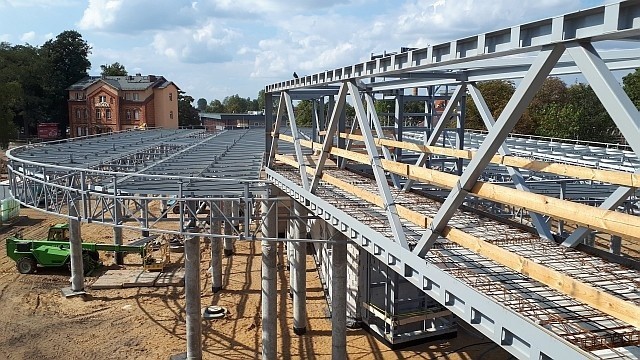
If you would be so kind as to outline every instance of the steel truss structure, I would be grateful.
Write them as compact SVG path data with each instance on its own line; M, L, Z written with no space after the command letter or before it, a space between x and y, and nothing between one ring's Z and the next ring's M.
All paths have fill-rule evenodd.
M635 46L626 50L600 52L595 48L607 41L636 41L640 35L640 0L628 0L395 54L266 86L266 117L267 179L306 207L310 213L323 218L368 253L456 315L518 358L540 359L637 357L640 353L638 271L572 249L592 230L638 240L640 218L614 210L638 189L640 177L623 166L612 168L546 158L532 159L505 147L505 141L547 76L580 73L587 80L629 144L629 157L640 157L640 115L611 71L640 67L640 53ZM618 188L598 207L530 192L521 172L529 170L614 185ZM479 199L529 211L536 231L532 233L460 210L462 204ZM498 119L494 119L475 83L493 79L516 79L519 85ZM473 152L465 150L464 109L465 97L472 97L488 130ZM313 133L308 140L296 128L292 104L297 100L313 101ZM373 102L382 98L395 100L393 135L388 134L383 127ZM513 184L512 188L480 180L490 163L506 168ZM576 223L579 227L559 245L547 219ZM445 196L441 204L411 191L422 184L441 189ZM425 101L425 114L406 114L402 105L410 101ZM456 123L452 147L437 146L446 140L445 129ZM438 163L443 157L456 164L453 174L440 171ZM357 115L350 125L345 119L345 102L352 104ZM441 115L435 111L435 100L449 99ZM407 134L421 134L421 143L403 140ZM406 122L409 116L423 118L420 125ZM443 86L455 88L452 94L442 92ZM356 169L368 175L357 175L348 169ZM290 135L284 134L282 128L288 124ZM289 151L284 150L283 143L290 143Z
M101 136L95 136L21 147L8 151L10 185L13 196L25 206L32 207L54 214L85 222L96 222L115 227L178 235L255 239L262 218L254 202L268 196L268 182L259 179L263 158L263 133L261 129L229 130L218 133L209 133L199 129L171 130L154 129L142 131L131 131ZM228 234L191 232L189 228L207 229L212 221L230 223ZM159 226L172 213L179 214L180 226L174 229ZM275 198L263 201L277 202Z

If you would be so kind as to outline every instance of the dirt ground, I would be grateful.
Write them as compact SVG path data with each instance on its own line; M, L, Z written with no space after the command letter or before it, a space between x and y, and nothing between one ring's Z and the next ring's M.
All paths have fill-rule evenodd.
M0 348L4 353L0 357L10 359L167 359L172 355L184 352L186 348L184 302L184 287L152 288L135 288L112 290L90 290L88 296L65 299L59 289L69 285L69 274L66 269L40 269L36 275L18 275L13 261L6 257L5 241L0 241ZM223 260L224 290L212 296L210 289L211 285L208 275L209 249L208 244L202 244L202 305L220 305L229 309L229 315L223 320L203 321L203 351L205 359L260 359L260 243L236 242L235 255ZM331 322L326 316L327 305L317 273L314 269L313 259L309 255L307 276L308 290L308 333L301 337L292 332L291 305L287 290L288 276L281 256L278 275L279 291L278 306L279 310L278 343L279 359L329 359L331 351ZM457 338L429 342L394 352L363 329L348 331L348 359L508 359L510 355L481 335L461 327ZM44 238L49 224L65 221L30 209L22 209L20 221L15 225L0 229L2 239L21 229L25 237ZM83 224L82 233L84 241L111 242L113 229L106 226ZM131 268L140 265L139 257L128 254L126 267ZM86 278L87 286L97 279L97 276L113 266L102 268L100 272ZM124 231L125 242L140 236L132 231ZM175 263L181 261L180 254L173 254ZM102 259L107 265L111 260L102 254Z

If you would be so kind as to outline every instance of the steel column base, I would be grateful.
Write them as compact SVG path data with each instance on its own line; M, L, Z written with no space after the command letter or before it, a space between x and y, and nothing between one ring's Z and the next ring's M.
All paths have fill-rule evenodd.
M212 292L215 293L216 293L222 290L222 287L212 287Z

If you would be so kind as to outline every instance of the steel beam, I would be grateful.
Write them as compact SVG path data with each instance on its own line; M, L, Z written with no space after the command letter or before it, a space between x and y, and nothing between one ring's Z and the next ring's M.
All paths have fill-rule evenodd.
M634 188L623 187L621 186L614 191L599 207L600 209L614 210L624 202L629 197L634 194L635 190ZM578 227L570 236L561 243L561 245L574 248L580 243L581 243L585 236L591 232L591 230L585 227Z
M422 256L426 253L435 242L450 219L461 204L488 164L515 125L565 49L561 43L543 49L526 76L516 90L498 119L495 126L491 128L485 140L480 147L476 155L470 162L466 169L446 199L427 230L423 235L414 249L415 252Z
M297 161L300 165L299 169L301 178L305 189L309 189L309 182L306 169L306 162L302 150L300 143L300 135L297 128L296 120L291 97L287 92L283 92L282 94L286 107L291 130L294 141L294 145L295 153Z
M367 108L367 112L376 132L377 138L385 138L382 126L378 115L375 109L375 103L372 95L368 93L364 95ZM381 150L383 155L386 160L394 160L387 146L382 145ZM391 174L391 178L394 186L399 187L400 183L400 177L396 174Z
M347 83L353 101L357 119L359 123L367 152L371 160L371 164L378 188L379 193L384 203L384 207L390 227L394 237L394 241L398 242L403 248L408 248L408 244L406 238L400 219L398 215L394 200L389 188L386 177L375 142L370 129L366 112L363 105L358 88L352 81Z
M313 192L318 185L326 162L328 158L330 149L333 145L334 137L338 128L338 123L342 114L348 90L346 83L341 85L338 95L338 98L336 103L332 110L332 114L325 134L321 153L316 166L313 179L309 187L309 191Z
M275 123L272 130L268 130L274 132L269 136L273 138L269 149L269 155L267 159L267 166L272 166L274 157L278 150L278 137L281 125L281 124L285 109L285 98L281 95L279 99L278 107L277 109Z
M492 129L495 125L495 121L484 99L478 88L473 84L469 84L468 90L476 106L487 129ZM530 216L536 230L541 237L549 240L553 240L553 236L549 227L543 216L537 213L529 212ZM529 192L531 191L526 184L524 179L518 169L513 167L508 166L507 170L514 184L518 190ZM498 154L505 156L511 155L511 153L507 146L503 143L498 149Z
M462 83L455 90L445 108L438 121L431 131L429 138L425 144L427 146L432 146L436 145L439 138L445 128L448 121L454 114L458 103L466 91L467 85L466 83ZM424 165L431 156L427 153L421 153L415 165L420 166ZM406 191L410 190L414 180L408 179L402 189Z

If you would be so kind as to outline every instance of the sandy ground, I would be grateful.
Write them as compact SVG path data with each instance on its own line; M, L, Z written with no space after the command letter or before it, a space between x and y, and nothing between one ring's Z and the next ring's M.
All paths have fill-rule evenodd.
M64 299L59 289L69 284L69 275L66 269L40 269L36 275L21 275L16 272L14 262L6 257L4 240L0 245L0 348L4 359L167 359L172 355L184 352L186 348L184 302L183 288L136 288L113 290L91 290L85 298ZM237 242L235 256L223 259L224 279L224 290L216 295L211 294L208 274L209 248L207 244L202 244L202 306L213 304L227 307L230 313L225 319L203 322L203 350L205 359L254 359L260 357L260 251L258 243ZM279 314L278 335L279 359L329 359L331 350L331 322L326 316L327 306L317 272L311 270L307 271L308 291L308 334L299 337L292 332L291 305L287 290L288 276L281 256L278 277L279 288L278 309ZM352 330L348 332L348 359L506 359L510 357L503 349L479 335L461 328L457 338L430 342L400 350L392 351L364 330ZM12 227L4 227L0 232L2 237L21 229L26 237L45 238L48 225L62 220L33 210L22 209L20 222ZM111 242L112 230L108 227L84 224L82 230L84 241ZM127 255L128 268L134 268L140 261L138 256ZM138 235L131 231L125 231L125 239L133 239ZM173 260L177 263L181 261L180 254L173 254ZM96 275L86 278L87 285L95 281ZM313 270L313 259L308 256L308 267ZM106 264L111 261L103 254L102 259Z

